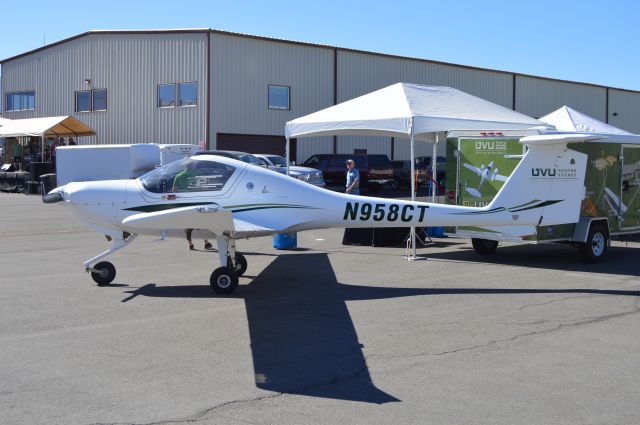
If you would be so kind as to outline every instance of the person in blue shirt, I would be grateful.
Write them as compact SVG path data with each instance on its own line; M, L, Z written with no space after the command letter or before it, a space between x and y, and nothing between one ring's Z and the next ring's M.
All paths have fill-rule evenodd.
M346 176L346 188L345 193L349 194L358 195L360 194L359 189L360 178L359 171L355 167L355 162L351 159L346 160L346 165L348 169Z

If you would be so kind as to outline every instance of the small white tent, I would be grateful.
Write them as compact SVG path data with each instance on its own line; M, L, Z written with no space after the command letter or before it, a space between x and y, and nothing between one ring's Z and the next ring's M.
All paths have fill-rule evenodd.
M311 114L287 122L285 126L287 165L289 161L289 140L295 138L336 135L368 135L407 138L411 139L411 176L415 173L414 140L427 140L432 133L436 133L453 130L482 130L491 129L498 130L521 129L544 126L542 122L522 114L450 87L431 86L403 83L398 83ZM412 257L415 258L415 231L412 227L411 238L413 250ZM411 178L411 198L415 200L415 181ZM434 143L433 164L433 175L435 175L436 156Z
M633 135L631 133L591 117L575 110L565 105L557 110L542 117L539 120L545 123L556 127L558 131L568 132L589 133L628 135Z

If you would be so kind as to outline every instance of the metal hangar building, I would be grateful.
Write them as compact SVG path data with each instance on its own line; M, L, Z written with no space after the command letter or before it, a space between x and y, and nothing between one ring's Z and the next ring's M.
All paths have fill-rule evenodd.
M11 119L71 115L93 128L98 135L92 143L204 143L208 149L232 149L257 153L284 153L284 122L401 81L420 84L450 86L533 117L540 117L566 104L595 118L634 133L640 133L640 92L603 86L357 50L206 29L178 29L174 30L89 31L1 61L2 116ZM386 155L393 159L409 159L409 143L387 137L339 137L310 138L303 143L292 143L292 157L299 162L316 153L353 153L355 148ZM417 155L431 154L431 146L424 144L417 147Z

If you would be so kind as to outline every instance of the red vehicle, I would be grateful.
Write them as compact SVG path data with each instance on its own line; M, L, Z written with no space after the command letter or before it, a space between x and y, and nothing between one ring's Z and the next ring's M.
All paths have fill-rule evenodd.
M387 155L379 154L318 154L310 157L301 165L314 168L321 170L328 185L336 185L345 186L346 182L346 173L347 169L345 164L348 159L353 159L357 168L360 173L360 187L367 187L371 193L376 193L380 191L385 184L393 180L394 173L392 165Z

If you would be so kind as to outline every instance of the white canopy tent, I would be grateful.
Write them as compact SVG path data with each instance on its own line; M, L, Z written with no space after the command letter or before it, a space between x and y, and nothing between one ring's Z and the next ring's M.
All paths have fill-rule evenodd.
M559 131L567 132L590 133L625 135L633 135L631 133L591 117L575 110L565 105L557 110L538 119L554 127Z
M59 116L57 117L50 117L10 120L4 124L0 123L0 137L41 137L41 152L44 152L44 141L46 137L70 137L91 136L97 135L92 129L80 121L70 116Z
M311 114L287 122L285 128L287 163L289 163L289 139L320 136L351 135L387 136L411 139L411 175L415 175L415 157L414 144L416 139L428 141L433 132L436 136L433 150L432 173L435 177L437 133L455 130L522 129L542 126L546 127L543 122L450 87L428 86L405 83L398 83ZM412 259L415 259L415 229L411 228ZM415 181L411 179L411 199L415 201Z

